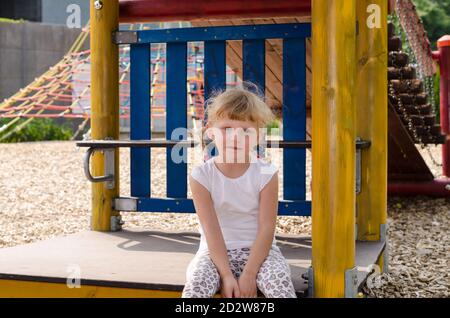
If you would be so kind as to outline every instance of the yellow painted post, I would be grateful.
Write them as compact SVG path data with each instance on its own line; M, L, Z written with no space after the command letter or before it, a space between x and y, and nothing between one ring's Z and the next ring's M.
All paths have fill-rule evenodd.
M118 45L112 43L111 33L119 29L119 0L100 1L90 0L90 22L91 34L90 38L91 58L91 129L92 139L119 138L119 93L118 78L119 74L118 53ZM91 229L99 231L110 231L111 216L118 216L119 212L112 210L112 198L119 196L119 151L115 149L115 189L106 189L104 182L92 183L92 204ZM95 152L92 158L92 176L104 175L104 155L99 152Z
M357 37L357 71L356 94L357 116L357 135L363 139L371 141L371 147L362 151L361 180L361 191L357 198L357 239L364 241L377 241L384 238L387 213L387 146L388 140L387 121L388 117L387 96L387 2L383 0L357 0L357 18L359 26L359 33Z
M355 57L356 37L356 0L312 0L312 146L312 261L314 297L346 297L345 272L354 268L355 252L355 106L354 92L356 69Z

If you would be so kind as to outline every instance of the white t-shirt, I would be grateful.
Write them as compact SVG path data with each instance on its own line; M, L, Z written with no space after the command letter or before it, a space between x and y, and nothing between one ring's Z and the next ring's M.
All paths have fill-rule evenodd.
M221 228L225 243L228 250L252 246L257 234L258 228L258 220L260 192L278 170L275 165L260 158L254 157L245 173L239 177L235 178L230 178L226 176L219 170L214 162L214 156L200 165L193 168L191 176L202 185L210 192L219 223ZM206 239L202 226L199 221L199 231L201 235L200 245L197 254L203 252L209 252ZM272 248L279 250L274 234Z

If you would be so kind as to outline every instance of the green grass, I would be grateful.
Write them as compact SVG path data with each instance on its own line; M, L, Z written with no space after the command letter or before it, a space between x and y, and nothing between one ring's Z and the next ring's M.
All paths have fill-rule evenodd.
M279 129L280 128L280 124L279 120L276 119L274 120L266 126L267 130L267 134L270 135L275 134L275 129Z
M13 19L4 18L0 18L0 22L9 23L21 23L25 21L22 19L17 20Z
M60 125L57 124L48 118L35 118L19 131L14 132L6 138L1 141L0 142L6 143L23 142L35 141L52 140L69 140L72 135L72 131L67 123ZM0 127L7 124L12 119L0 118ZM14 125L19 125L27 119L21 119ZM8 129L9 132L14 128L11 126L11 130Z

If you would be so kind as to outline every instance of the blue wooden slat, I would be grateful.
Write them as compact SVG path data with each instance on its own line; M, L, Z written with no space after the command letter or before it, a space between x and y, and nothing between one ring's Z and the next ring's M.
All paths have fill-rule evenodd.
M265 40L264 39L260 40L243 40L243 80L250 81L258 85L258 86L263 94L265 90Z
M257 85L262 95L264 95L265 89L265 39L260 39L256 40L243 40L243 78L245 81L249 81ZM260 157L265 157L265 149L258 144L257 150ZM251 92L253 90L250 86Z
M146 44L130 45L130 61L131 65L130 74L130 140L151 139L150 112L150 45ZM151 192L150 185L150 149L140 148L130 148L131 178L131 196L150 196Z
M221 90L225 89L226 85L226 41L206 41L204 44L204 90L204 94L205 102L215 90ZM208 150L212 157L217 155L217 150L215 146L214 149ZM203 122L205 123L207 119L206 112Z
M205 95L205 99L208 99L213 91L213 90L218 89L225 89L226 81L226 41L206 41L204 45L204 70L205 86L204 90Z
M163 198L139 198L137 205L137 211L142 212L163 212L186 213L195 213L195 208L192 199L188 199L184 198L183 199Z
M240 40L247 39L251 40L260 39L285 38L301 38L310 37L311 33L311 23L291 23L287 24L267 24L257 25L235 26L199 27L150 30L130 31L122 31L125 32L137 32L138 43L158 43L181 42L206 41L213 40L223 41L228 40Z
M311 216L311 201L306 201L300 200L296 201L288 200L283 200L278 202L278 215L289 216Z
M207 99L214 89L226 89L226 77L225 40L244 39L244 79L257 83L264 90L264 58L263 47L265 38L283 38L283 75L284 79L283 92L283 121L284 125L283 134L284 140L306 140L305 44L304 38L310 36L310 24L280 25L205 28L197 28L169 30L169 34L164 30L139 31L139 36L144 35L149 42L168 42L167 47L167 126L168 139L185 139L187 136L171 136L170 132L179 127L187 127L186 82L186 43L178 43L188 40L211 40L205 42L205 98ZM192 200L186 198L187 188L187 167L185 163L173 163L168 153L167 162L167 198L150 198L150 150L146 148L131 148L132 197L139 197L138 211L167 212L195 212ZM150 50L148 45L136 44L131 46L131 139L150 139ZM305 201L305 168L306 154L305 149L284 149L284 200L279 202L278 215L311 215L311 201ZM181 158L186 159L187 152ZM296 39L291 37L301 37Z
M283 139L287 141L300 141L306 139L306 66L305 39L283 39L283 107L282 111L283 115ZM283 168L284 176L283 180L284 192L284 199L294 200L305 199L306 190L305 185L306 149L284 149L283 162Z
M195 213L195 208L192 199L182 199L160 198L146 198L138 198L137 207L137 211L142 212L162 212L185 213ZM279 201L278 208L278 215L311 216L311 201L298 201L285 200Z
M166 132L167 139L178 140L187 139L187 135L185 129L183 135L177 134L173 136L174 129L187 128L187 43L167 43L166 62ZM177 151L177 156L181 156L181 162L174 162L172 155L179 148L166 149L167 175L167 197L176 198L187 198L187 148L182 148Z

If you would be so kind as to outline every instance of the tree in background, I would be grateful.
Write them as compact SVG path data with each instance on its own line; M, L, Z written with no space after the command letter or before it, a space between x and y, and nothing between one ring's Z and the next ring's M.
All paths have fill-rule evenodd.
M442 36L446 34L450 34L450 0L412 0L416 6L418 13L421 18L423 22L433 49L436 49L436 41Z

